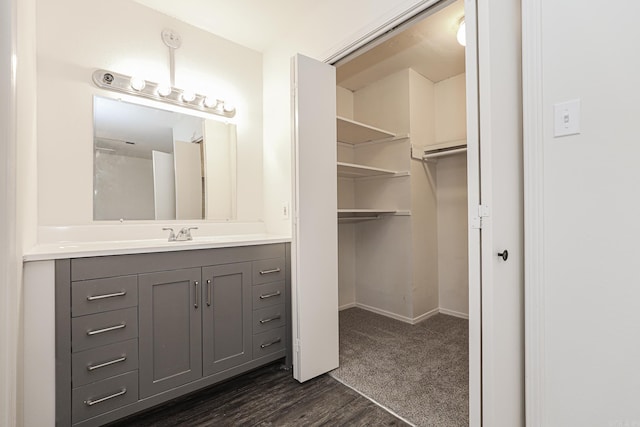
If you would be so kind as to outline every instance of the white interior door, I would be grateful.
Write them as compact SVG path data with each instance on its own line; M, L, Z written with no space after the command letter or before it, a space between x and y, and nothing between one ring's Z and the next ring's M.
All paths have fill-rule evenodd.
M294 378L301 382L308 380L338 367L339 350L338 345L337 183L336 114L336 84L334 67L301 55L297 55L292 59L294 132L293 145L293 229L292 252L292 321Z
M482 426L513 427L524 426L524 310L523 306L524 278L523 198L522 133L522 97L520 55L520 3L509 0L493 0L485 2L477 1L478 31L478 61L481 205L489 207L482 221L481 239L482 359ZM509 252L506 260L497 255L505 250Z
M175 174L173 154L156 151L152 151L154 187L154 197L155 219L160 220L171 220L176 218L175 191Z
M203 199L202 186L202 164L200 144L181 141L174 141L175 188L176 219L184 220L193 219L202 219L202 203Z

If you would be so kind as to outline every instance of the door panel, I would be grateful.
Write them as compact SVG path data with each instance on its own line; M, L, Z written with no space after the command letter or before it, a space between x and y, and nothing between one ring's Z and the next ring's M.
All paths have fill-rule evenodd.
M204 283L202 301L204 301L203 310L203 375L210 375L241 364L250 361L252 352L251 345L252 334L251 329L251 263L239 263L227 265L203 268L203 275Z
M489 217L483 219L482 230L482 381L483 425L512 427L524 425L524 377L523 236L522 120L522 94L520 58L520 3L507 0L493 0L488 2L478 2L479 97L481 180L481 203L490 207ZM507 261L496 255L507 249L509 254Z
M202 377L201 325L201 299L198 294L200 290L201 272L200 268L194 268L164 272L144 274L139 275L139 351L140 397L144 398L195 380Z
M297 54L292 60L294 93L294 129L293 166L294 170L293 213L294 217L292 251L292 308L294 361L294 378L302 382L338 367L338 279L337 256L337 213L336 84L334 67Z

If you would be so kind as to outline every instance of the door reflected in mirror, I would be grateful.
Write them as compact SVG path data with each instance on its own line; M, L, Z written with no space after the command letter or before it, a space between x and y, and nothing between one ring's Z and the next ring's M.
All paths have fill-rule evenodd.
M94 175L93 196L94 220L233 220L236 215L236 129L234 124L107 98L94 96Z

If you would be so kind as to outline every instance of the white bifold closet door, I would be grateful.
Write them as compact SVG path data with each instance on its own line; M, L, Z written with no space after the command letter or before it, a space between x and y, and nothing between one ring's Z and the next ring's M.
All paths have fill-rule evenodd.
M334 67L301 55L296 55L292 60L294 100L293 113L294 136L293 159L293 229L292 252L292 313L294 378L301 382L308 380L338 367L338 271L337 248L337 189L336 84Z

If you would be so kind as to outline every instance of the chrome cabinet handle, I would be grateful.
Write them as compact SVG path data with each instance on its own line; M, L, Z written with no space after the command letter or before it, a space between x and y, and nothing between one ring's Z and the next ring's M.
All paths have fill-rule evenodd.
M197 309L198 309L199 303L199 295L198 290L199 282L195 280L194 285L195 299L194 308Z
M126 295L126 291L123 291L119 292L108 294L89 296L87 298L88 301L93 301L98 300L115 297L122 296Z
M269 343L261 344L261 349L263 349L270 346L281 342L281 338L277 338Z
M87 370L91 372L92 371L101 368L109 366L118 363L123 362L128 358L125 356L106 362L95 365L89 365L87 366Z
M126 322L122 322L121 324L113 326L95 330L91 330L87 331L87 336L91 336L108 332L124 328L126 327Z
M262 270L258 273L261 275L265 275L268 274L277 273L281 271L281 269L279 268L275 268L273 269L266 270Z
M260 320L259 323L262 324L269 323L269 322L281 319L281 315L279 314L277 314L277 315L270 318Z
M280 290L275 292L272 292L274 293L260 295L259 299L260 298L262 300L273 297L280 296L281 294Z
M207 306L211 306L211 302L212 296L211 297L212 287L212 281L209 279L208 278L206 282L207 284Z
M88 406L93 406L93 405L101 403L114 398L120 396L124 395L127 391L127 389L123 387L120 391L115 393L96 400L90 399L85 400L84 403Z

